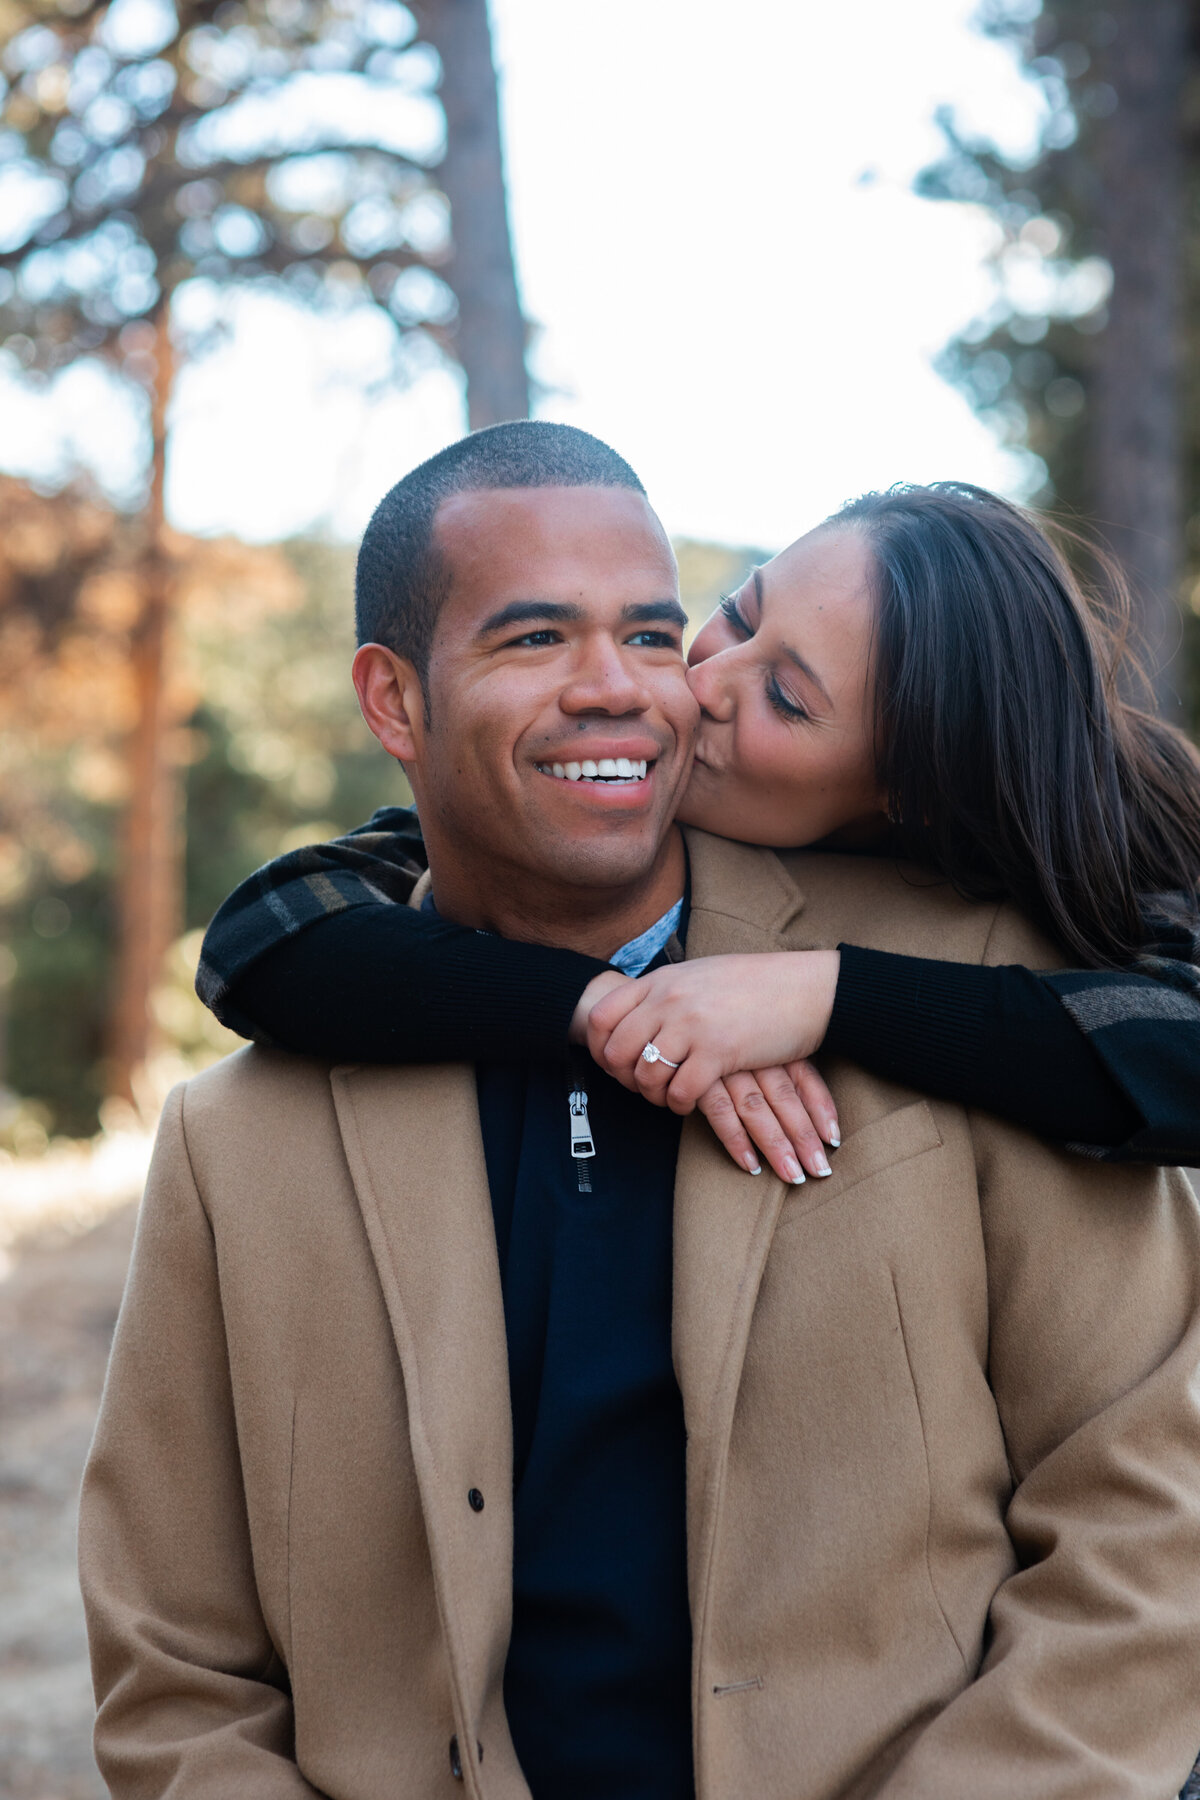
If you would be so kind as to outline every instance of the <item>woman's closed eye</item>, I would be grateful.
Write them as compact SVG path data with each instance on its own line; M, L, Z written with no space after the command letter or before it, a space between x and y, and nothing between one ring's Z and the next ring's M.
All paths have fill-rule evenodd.
M766 684L767 701L781 717L790 722L808 721L812 716L806 708L790 698L783 690L774 674L768 674Z

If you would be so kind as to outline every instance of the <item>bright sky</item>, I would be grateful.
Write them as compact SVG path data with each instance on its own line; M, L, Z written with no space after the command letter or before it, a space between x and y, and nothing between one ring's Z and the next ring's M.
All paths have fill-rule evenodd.
M510 199L526 312L541 325L534 367L549 389L538 411L594 429L632 460L671 532L777 548L857 491L899 479L966 478L1018 492L1023 472L930 366L940 345L989 301L989 223L972 209L921 202L909 192L914 173L940 149L932 115L942 101L1016 151L1031 144L1039 103L1005 49L970 30L974 0L839 0L836 6L761 0L572 0L492 0L506 120ZM180 382L169 484L170 513L180 527L264 539L318 525L354 537L382 492L410 466L464 429L460 388L443 369L416 370L406 389L364 398L362 385L383 373L388 328L381 316L318 325L263 296L239 303L232 332ZM53 410L0 382L0 464L30 474L53 466L62 435L118 489L136 459L135 431L109 404L99 380L83 371L60 389Z

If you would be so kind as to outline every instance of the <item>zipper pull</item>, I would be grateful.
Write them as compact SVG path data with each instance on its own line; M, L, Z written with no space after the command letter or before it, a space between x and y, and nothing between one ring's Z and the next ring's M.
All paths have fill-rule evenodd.
M590 1194L592 1190L591 1171L594 1147L587 1107L587 1093L581 1089L576 1089L569 1094L570 1130L570 1147L576 1170L578 1191L582 1194Z
M586 1092L576 1089L569 1095L570 1123L570 1145L572 1158L591 1158L595 1153L587 1107L588 1099Z

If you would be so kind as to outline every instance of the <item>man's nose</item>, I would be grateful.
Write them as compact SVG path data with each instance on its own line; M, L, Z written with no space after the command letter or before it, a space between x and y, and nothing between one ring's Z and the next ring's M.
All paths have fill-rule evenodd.
M651 705L651 695L641 679L634 658L611 639L597 636L582 646L570 679L562 694L561 703L564 711L570 713L597 712L614 715L645 712Z
M719 722L727 722L733 717L734 707L732 671L728 665L728 659L732 652L727 651L712 655L688 669L689 686L704 715Z

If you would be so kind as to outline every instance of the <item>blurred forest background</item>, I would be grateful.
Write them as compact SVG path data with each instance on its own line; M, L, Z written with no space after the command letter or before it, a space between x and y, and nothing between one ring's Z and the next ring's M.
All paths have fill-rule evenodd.
M220 338L220 296L257 286L336 320L372 309L387 323L390 382L401 388L435 360L460 368L472 427L537 410L507 216L496 83L485 0L65 0L0 0L0 359L33 387L82 362L101 365L139 400L145 474L140 504L121 511L79 477L56 489L0 475L0 1158L35 1158L54 1137L81 1138L154 1110L169 1080L232 1046L190 992L199 933L230 886L283 848L348 829L402 790L358 718L349 683L353 549L323 538L260 546L182 535L164 516L174 385ZM945 151L918 179L928 202L980 209L993 223L994 303L943 351L940 367L1007 443L1035 451L1047 475L1034 504L1099 529L1129 575L1163 710L1195 723L1200 625L1200 348L1193 297L1200 263L1200 5L1181 0L984 1L978 29L1009 41L1044 100L1037 149L1018 163L942 114ZM762 549L686 541L678 545L686 603L699 618ZM417 96L437 106L442 127L426 153L399 149L390 123L399 102Z
M377 307L391 327L391 379L401 385L433 356L461 366L471 428L530 412L526 341L508 233L495 78L485 0L235 0L164 7L0 0L0 194L25 199L24 216L0 238L0 355L36 385L82 359L102 360L143 402L146 498L138 511L118 512L79 479L56 492L0 476L0 1154L37 1155L54 1136L84 1137L137 1111L151 1119L166 1083L233 1044L195 1000L190 984L202 928L229 887L282 849L343 831L406 792L360 721L351 689L353 548L301 540L266 548L184 537L165 523L164 480L177 369L209 346L192 323L216 291L258 283L333 317ZM436 93L445 122L441 142L421 161L389 145L387 116L371 100ZM684 583L700 603L746 566L754 552L683 544Z

